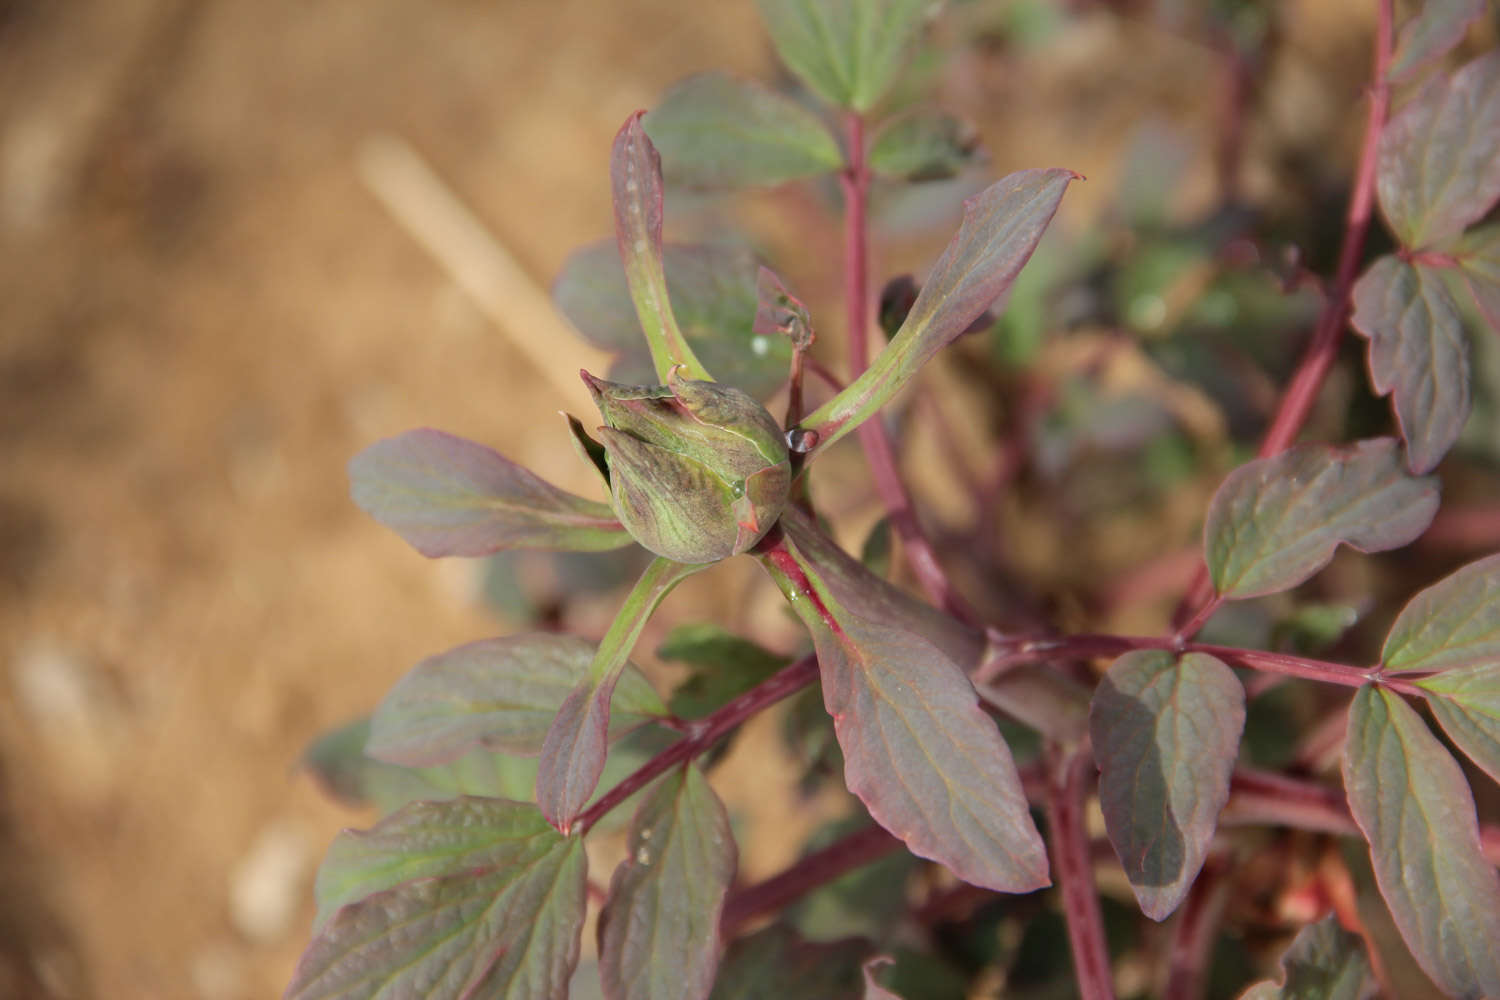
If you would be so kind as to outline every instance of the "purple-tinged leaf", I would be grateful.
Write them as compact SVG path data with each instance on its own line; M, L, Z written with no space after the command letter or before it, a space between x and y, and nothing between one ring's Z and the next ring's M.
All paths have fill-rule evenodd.
M1387 77L1392 82L1398 82L1410 76L1423 67L1446 54L1462 40L1469 27L1482 16L1486 7L1485 0L1424 0L1419 11L1401 27Z
M731 945L722 961L710 1000L769 1000L773 998L814 997L824 1000L856 1000L860 995L860 962L870 949L868 943L857 938L824 943L811 943L803 940L786 925L778 923L738 940Z
M673 87L643 120L644 128L661 155L664 177L669 184L702 189L730 189L776 185L829 173L843 166L843 152L823 121L800 103L757 84L719 72L709 72L687 78Z
M598 646L579 637L550 633L507 636L470 643L422 661L392 688L375 712L367 753L383 761L410 766L424 766L449 762L477 746L527 757L540 754L549 725L571 691L585 678ZM668 712L647 679L632 665L626 666L613 695L612 738Z
M1424 249L1453 236L1485 215L1500 195L1500 52L1491 52L1450 75L1439 75L1391 119L1381 137L1376 172L1377 194L1385 217L1403 246L1413 250Z
M1353 326L1370 341L1369 364L1372 384L1378 396L1390 394L1407 448L1408 465L1413 473L1424 474L1434 468L1457 439L1470 413L1470 370L1468 345L1457 306L1438 274L1423 266L1414 266L1390 254L1379 258L1362 276L1353 288Z
M617 243L630 294L650 350L658 384L665 384L673 367L682 365L685 378L708 381L712 378L694 354L676 320L669 297L663 257L662 235L664 194L659 155L641 125L642 112L636 112L621 127L612 147L611 174Z
M485 446L435 430L417 429L372 444L349 462L353 501L367 513L399 535L426 557L483 556L508 548L544 548L596 552L621 547L633 541L607 505L562 491Z
M756 313L758 260L746 249L725 245L671 245L663 249L664 273L675 318L693 350L717 378L765 400L785 384L791 349L782 337L764 335L753 330ZM565 262L552 290L558 308L585 339L619 356L610 376L613 381L636 383L654 380L649 348L633 305L616 244L594 244L574 252Z
M1455 668L1417 682L1426 693L1431 710L1451 739L1469 758L1496 781L1500 783L1500 661L1493 661Z
M1343 772L1350 809L1371 847L1370 855L1378 886L1404 939L1425 972L1450 996L1472 998L1500 996L1500 877L1482 854L1472 795L1460 768L1418 716L1397 694L1368 684L1357 692L1350 708Z
M926 17L939 5L931 0L757 0L761 15L779 55L788 68L816 93L833 104L859 111L868 111L880 101L901 71Z
M1133 651L1116 659L1096 690L1090 713L1090 733L1100 769L1099 797L1107 832L1144 913L1158 922L1173 912L1185 897L1202 866L1225 803L1245 718L1245 689L1226 664L1204 653L1188 653L1179 657L1168 651Z
M690 765L662 780L638 809L630 829L626 857L614 874L608 902L601 914L599 936L600 969L606 997L610 1000L703 1000L713 987L720 947L719 922L724 900L736 872L737 851L725 809L697 767Z
M932 109L923 108L903 114L883 125L873 138L868 159L870 169L877 175L898 181L919 182L951 178L967 167L983 162L984 158L978 143L978 134L971 125L951 115Z
M1036 247L1056 211L1069 183L1080 176L1066 169L1026 170L1007 176L965 202L963 220L957 234L939 258L899 331L866 372L801 423L818 434L814 454L848 433L886 404L935 353L967 330L971 323L1007 292Z
M573 689L561 705L546 734L541 752L536 787L537 802L549 822L565 833L593 795L603 771L607 754L611 699L614 677L596 686L586 679Z
M1280 960L1282 974L1280 983L1266 981L1253 985L1241 995L1240 1000L1372 1000L1379 993L1379 985L1359 937L1341 929L1336 917L1329 915L1319 922L1303 927Z
M804 350L810 348L815 338L811 317L804 303L789 291L778 275L763 265L757 272L757 309L752 328L756 335L787 339L793 348Z
M887 955L877 955L864 962L862 966L862 971L864 979L864 987L863 1000L903 1000L899 996L878 983L875 977L876 972L880 969L894 964L894 960Z
M1470 292L1483 319L1495 335L1500 336L1500 225L1483 225L1466 231L1450 249L1461 269Z
M904 842L913 853L942 863L967 882L999 891L1026 892L1048 884L1046 852L1031 816L1011 754L961 668L931 641L884 618L865 616L893 604L874 577L868 577L866 593L846 589L848 566L840 559L827 572L805 552L818 550L814 531L786 518L787 543L802 554L784 550L768 555L766 565L813 636L821 672L825 706L832 718L845 761L845 782L880 825Z
M586 902L586 862L581 840L558 837L527 804L494 800L461 800L456 802L416 805L365 834L346 834L336 845L328 866L330 883L339 887L327 903L364 893L364 897L341 906L326 921L302 957L286 994L288 1000L502 996L515 1000L553 1000L564 995L577 958Z
M1381 662L1390 671L1441 671L1456 667L1500 661L1500 555L1493 555L1465 566L1414 596L1398 615L1385 640Z
M1427 528L1438 507L1438 484L1432 477L1412 477L1404 471L1395 439L1379 438L1340 447L1301 445L1274 456L1249 462L1229 474L1212 499L1204 531L1206 560L1218 594L1239 600L1295 587L1326 565L1340 543L1368 553L1392 549L1410 543Z

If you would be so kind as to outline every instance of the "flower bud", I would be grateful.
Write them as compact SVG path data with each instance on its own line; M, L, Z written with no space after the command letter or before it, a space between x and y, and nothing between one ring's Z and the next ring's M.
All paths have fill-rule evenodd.
M609 483L616 515L639 543L656 554L683 563L711 563L748 550L773 526L785 505L791 481L788 451L779 426L764 408L745 392L719 383L684 379L673 369L665 386L632 386L605 381L583 373L606 425L598 430L607 456Z

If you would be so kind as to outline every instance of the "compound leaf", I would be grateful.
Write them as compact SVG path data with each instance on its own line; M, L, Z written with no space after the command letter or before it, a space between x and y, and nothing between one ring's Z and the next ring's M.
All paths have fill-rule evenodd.
M1467 565L1414 596L1400 612L1386 637L1381 659L1388 671L1436 671L1483 662L1500 662L1500 555L1494 555Z
M1485 215L1500 195L1500 52L1491 52L1450 75L1440 74L1390 120L1380 139L1376 178L1378 199L1388 222L1404 247L1420 250L1455 235Z
M1500 877L1482 854L1472 795L1460 768L1418 716L1397 694L1368 684L1357 692L1350 709L1343 772L1351 812L1369 842L1377 884L1405 941L1426 973L1451 996L1471 998L1500 995L1500 953L1494 946L1500 939Z
M1433 714L1456 745L1495 780L1500 783L1500 661L1453 668L1416 682L1427 694Z
M725 896L736 872L737 852L726 811L697 767L691 765L660 781L635 814L630 830L627 856L614 873L609 900L601 916L599 940L600 968L606 996L612 1000L703 1000L713 987L720 946L719 922Z
M512 548L536 548L602 552L633 542L607 505L579 497L557 488L485 446L436 430L419 428L372 444L353 458L348 465L352 498L366 513L393 530L426 557L481 556Z
M786 66L816 93L833 104L859 111L868 111L881 100L900 72L926 17L937 4L929 0L758 0L760 11L774 45Z
M1055 213L1068 185L1080 176L1066 169L1025 170L1005 177L965 202L960 230L940 256L897 333L866 372L802 422L818 434L814 452L820 451L858 426L888 402L933 355L961 334L1008 290L1031 255Z
M1442 57L1462 40L1469 27L1483 15L1486 5L1484 0L1423 0L1419 12L1402 25L1387 77L1393 82L1405 79L1427 64Z
M903 618L880 613L892 607L885 586L852 560L829 561L827 569L806 555L818 550L809 527L784 517L788 544L800 554L782 550L765 561L813 637L821 672L824 700L844 755L846 787L865 803L873 818L917 855L938 861L972 884L1007 892L1025 892L1048 884L1046 851L1031 817L1011 754L961 668L932 641L901 626ZM848 587L849 572L864 573L863 586Z
M784 924L779 923L733 942L721 964L710 1000L765 1000L769 998L806 996L829 1000L856 1000L860 995L861 961L870 948L865 941L852 939L823 943L806 942Z
M488 799L463 799L450 802L415 804L365 834L342 834L320 874L320 896L326 910L336 906L304 953L285 996L290 1000L333 998L502 996L524 1000L551 1000L563 994L579 955L579 937L585 915L586 863L581 840L559 837L529 804Z
M1280 961L1282 976L1279 984L1267 981L1256 984L1242 994L1239 1000L1372 1000L1380 989L1359 937L1341 929L1335 916L1330 915L1319 922L1302 928Z
M1407 446L1408 464L1414 473L1423 474L1434 468L1457 439L1471 411L1469 350L1458 308L1439 275L1426 267L1413 265L1389 254L1378 259L1353 287L1353 324L1370 342L1369 365L1373 387L1378 395L1392 394L1395 411Z
M1303 444L1271 457L1250 462L1230 473L1212 499L1205 526L1205 552L1212 579L1219 595L1239 600L1295 587L1325 565L1341 543L1363 552L1383 551L1408 544L1426 529L1438 507L1438 487L1433 477L1410 477L1401 466L1396 440L1381 437L1338 448Z
M705 189L730 189L757 186L771 186L825 174L842 167L843 155L838 144L820 119L801 104L756 84L717 71L693 76L674 86L644 119L645 130L661 155L666 183Z
M1117 658L1098 687L1091 706L1090 731L1100 769L1100 802L1109 836L1144 913L1155 920L1162 920L1180 905L1202 865L1229 792L1229 784L1245 719L1245 690L1230 668L1214 657L1197 652L1178 656L1166 651L1134 651Z
M422 661L392 688L375 712L367 753L384 761L411 766L426 766L451 761L477 746L524 756L540 754L547 730L565 699L586 675L598 646L579 637L553 633L511 635L470 643ZM636 666L627 664L613 693L611 737L666 714L668 710Z
M764 400L785 384L791 350L786 338L761 335L752 330L758 306L757 278L760 265L754 255L743 248L715 245L673 245L664 246L663 257L670 304L685 338L716 377ZM622 264L614 243L592 245L574 252L565 262L552 290L557 307L586 340L619 356L610 378L628 384L654 380L649 348L633 307Z
M924 108L901 115L882 126L873 139L868 160L870 168L875 174L889 179L913 182L947 179L980 160L977 134L971 126L949 114Z

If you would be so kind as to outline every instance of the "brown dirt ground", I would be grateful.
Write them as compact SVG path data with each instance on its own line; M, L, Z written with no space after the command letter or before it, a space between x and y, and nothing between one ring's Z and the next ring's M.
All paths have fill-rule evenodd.
M609 231L605 156L618 123L686 72L716 66L764 76L772 68L749 0L691 8L662 0L221 0L0 0L0 997L234 998L278 995L305 940L315 862L338 827L365 819L326 801L292 765L317 732L365 710L421 656L498 630L465 570L420 560L348 503L342 465L363 443L410 426L435 425L489 442L562 485L588 490L554 417L560 397L514 345L534 329L497 329L370 194L356 163L372 134L398 135L422 153L531 276L549 277L572 247ZM1215 59L1200 47L1099 14L1071 33L1047 59L1026 66L963 55L944 82L949 100L980 123L999 171L1057 161L1095 177L1068 206L1081 219L1105 196L1120 138L1148 107L1201 134L1214 116ZM748 825L743 868L755 877L781 866L812 819L796 813L785 772L740 757L715 780ZM695 595L675 595L663 618L730 613L766 589L732 567ZM769 243L804 247L788 271L825 296L834 242L807 238L782 216L763 225ZM1304 88L1284 112L1286 129L1325 127L1356 95ZM561 341L545 345L566 374L587 354ZM578 628L602 632L608 602L575 611Z

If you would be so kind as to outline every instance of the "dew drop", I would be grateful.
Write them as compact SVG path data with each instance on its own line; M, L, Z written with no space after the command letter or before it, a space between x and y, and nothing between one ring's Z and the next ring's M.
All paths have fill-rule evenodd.
M642 866L648 866L651 861L649 851L643 846L637 850L635 857L636 862Z
M650 828L645 828L639 831L639 835L642 840L650 840L654 831Z
M627 181L625 187L626 191L633 194L637 192L639 188L637 181L633 177Z
M743 481L737 481L731 485L730 490L733 497L737 499L745 496L745 487Z
M637 239L634 243L634 251L637 253L645 253L648 247L645 239Z
M769 340L766 336L756 335L751 338L749 345L752 353L758 357L763 357L768 354L770 346Z
M788 449L794 453L803 454L809 452L818 444L819 438L817 431L801 428L794 428L786 433L786 441Z

